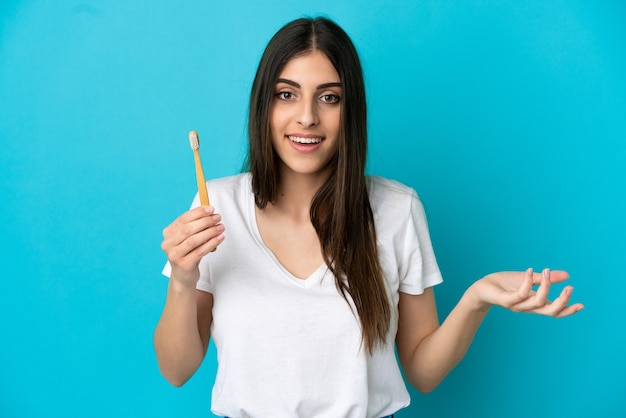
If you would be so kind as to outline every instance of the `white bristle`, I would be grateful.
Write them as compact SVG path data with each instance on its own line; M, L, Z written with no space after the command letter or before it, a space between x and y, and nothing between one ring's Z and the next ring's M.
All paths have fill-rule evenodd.
M192 150L198 150L199 148L199 139L198 135L196 131L190 131L189 134L189 139Z

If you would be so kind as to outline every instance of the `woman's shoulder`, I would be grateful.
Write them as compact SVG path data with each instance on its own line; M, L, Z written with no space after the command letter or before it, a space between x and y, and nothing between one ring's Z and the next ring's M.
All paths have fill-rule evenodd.
M214 189L227 190L241 190L242 187L247 187L250 183L250 172L245 172L239 174L211 179L207 181L207 187Z
M243 204L251 193L250 173L240 173L240 174L212 179L207 182L207 189L211 203L219 203L233 202L233 204Z
M368 192L371 200L375 202L383 200L383 201L390 200L397 202L399 200L405 200L409 201L413 199L419 199L417 193L413 188L395 180L377 176L368 176L367 178Z
M380 224L390 222L394 223L401 219L407 219L423 211L423 204L415 189L398 181L376 176L368 176L367 180L370 205L376 221Z

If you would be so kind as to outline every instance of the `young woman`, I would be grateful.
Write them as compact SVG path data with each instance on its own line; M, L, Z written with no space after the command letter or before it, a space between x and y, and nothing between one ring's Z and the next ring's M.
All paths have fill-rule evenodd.
M359 57L347 34L330 20L319 18L296 20L286 25L272 38L263 55L252 88L249 119L249 173L207 182L214 207L200 207L198 202L165 229L162 247L170 261L163 272L170 277L165 306L153 338L161 373L175 386L183 385L200 366L212 335L217 348L218 366L211 411L227 417L386 417L409 405L409 398L395 354L395 347L407 380L421 392L432 391L463 357L491 305L556 317L568 316L582 309L582 304L569 304L572 288L567 286L554 302L547 299L550 284L568 279L565 271L507 272L488 275L473 284L441 325L438 320L433 286L442 281L432 248L421 202L413 190L394 181L364 175L367 142L365 91Z

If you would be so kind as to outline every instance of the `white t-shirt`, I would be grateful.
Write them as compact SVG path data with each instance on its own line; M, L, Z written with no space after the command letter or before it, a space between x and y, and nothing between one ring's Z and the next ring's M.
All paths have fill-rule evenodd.
M422 204L414 190L397 182L377 177L368 177L368 190L375 221L379 255L392 305L392 319L386 346L369 355L362 345L360 323L336 288L334 278L324 264L304 281L290 274L263 243L257 226L249 173L207 182L211 203L222 217L226 230L226 238L216 251L204 257L200 264L201 276L196 288L214 294L212 336L217 349L218 369L212 396L212 412L218 415L232 417L381 418L409 405L410 399L395 356L394 344L397 327L399 293L420 294L428 287L438 284L442 279L432 248ZM163 273L169 277L170 269L167 264ZM199 204L197 195L191 207Z

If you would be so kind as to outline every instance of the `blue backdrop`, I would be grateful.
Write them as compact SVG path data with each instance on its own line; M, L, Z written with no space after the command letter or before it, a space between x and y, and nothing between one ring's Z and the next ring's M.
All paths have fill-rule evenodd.
M238 173L245 155L247 98L258 60L270 36L286 22L306 14L325 14L339 22L352 37L362 56L368 88L371 139L369 172L394 178L415 187L425 202L435 248L446 282L436 289L442 319L472 281L493 270L552 267L570 270L575 299L587 304L584 312L562 321L492 309L465 360L433 394L413 393L412 405L398 417L626 417L626 369L624 316L626 136L626 5L623 1L339 1L335 0L299 1L5 1L0 4L0 255L2 264L0 372L0 417L127 417L210 416L210 394L215 368L213 347L200 371L181 389L170 387L158 373L151 340L164 300L167 280L159 274L166 259L160 249L161 229L188 207L195 190L193 160L187 139L189 129L199 130L207 178Z

